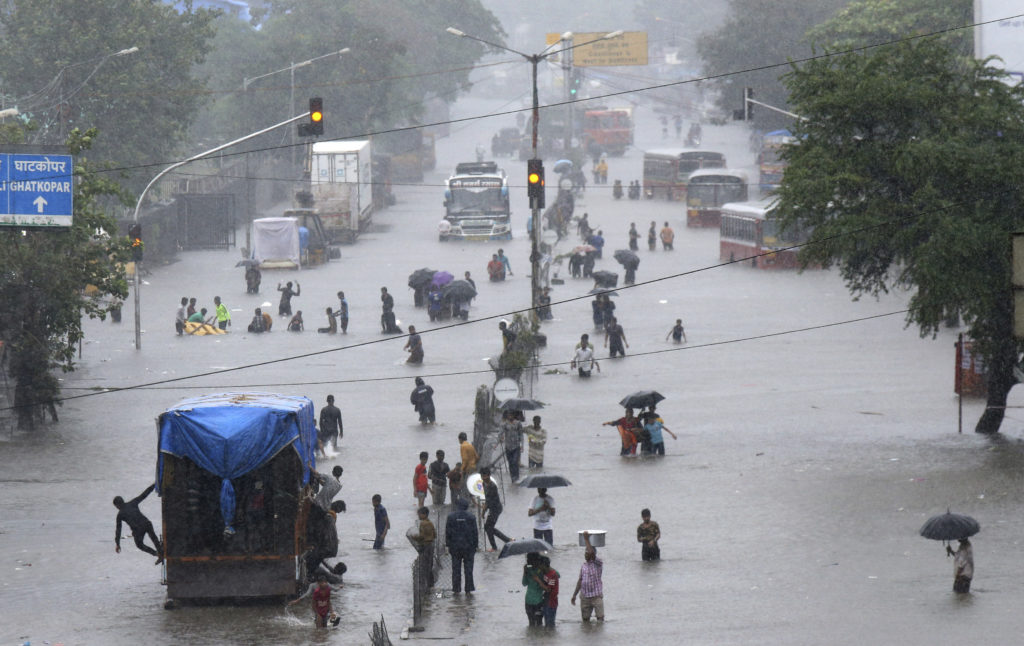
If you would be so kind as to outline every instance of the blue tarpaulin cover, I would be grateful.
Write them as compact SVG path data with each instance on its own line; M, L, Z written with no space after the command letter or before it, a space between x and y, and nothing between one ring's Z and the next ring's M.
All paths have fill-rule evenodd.
M201 468L222 478L220 504L226 530L230 530L235 510L235 493L231 480L262 466L288 446L297 451L303 466L303 484L307 484L310 477L309 467L315 465L316 435L313 404L308 397L257 393L218 393L187 399L164 412L159 419L159 441L156 491L160 493L165 454L188 458Z

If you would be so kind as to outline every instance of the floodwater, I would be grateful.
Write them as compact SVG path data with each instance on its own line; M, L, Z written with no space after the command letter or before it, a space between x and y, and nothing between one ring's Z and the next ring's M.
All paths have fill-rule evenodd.
M677 233L675 252L641 250L638 281L703 270L620 292L616 313L626 332L630 357L601 361L602 373L582 382L561 365L557 374L542 374L536 392L549 436L544 469L567 476L574 486L550 491L556 499L554 566L563 576L558 625L553 634L526 627L520 560L477 555L477 594L453 598L444 571L416 638L455 643L622 643L640 638L691 644L890 644L1019 643L1024 636L1022 412L1010 410L1001 435L991 440L972 433L983 402L966 400L963 433L957 434L957 400L952 390L954 329L925 340L903 325L904 294L853 302L834 271L769 272L738 265L717 268L717 231L688 229L679 203L613 201L609 187L589 187L579 206L606 235L608 252L597 267L621 272L610 251L626 247L628 224L670 221ZM421 266L473 274L480 289L470 321L506 313L529 303L524 162L508 161L517 238L506 243L439 243L436 238L445 174L512 118L456 124L451 137L438 141L438 168L421 185L397 187L398 204L377 215L373 231L342 251L342 260L301 272L266 272L260 296L246 296L237 250L183 253L177 264L152 271L142 293L143 349L135 351L130 308L121 324L88 322L79 370L64 377L66 401L58 424L31 436L10 434L0 445L0 643L89 644L366 644L372 622L384 616L394 641L411 616L411 548L401 535L415 520L410 480L418 451L444 449L455 463L458 431L471 432L474 389L494 382L485 360L501 349L496 318L445 331L413 307L406 276ZM340 456L348 512L339 518L340 556L349 566L345 589L335 597L343 618L340 629L315 632L306 606L187 607L165 612L159 570L127 540L120 555L113 552L114 495L135 496L155 477L155 416L184 397L238 388L308 395L319 408L333 392L345 418ZM660 459L621 459L615 430L600 423L622 415L617 400L638 388L655 388L667 397L658 409L679 440L666 439L668 455ZM976 575L971 595L952 594L952 565L940 543L917 537L922 522L947 508L977 517L983 528L975 540ZM582 558L576 531L603 528L606 624L584 626L569 600ZM292 308L303 310L309 330L256 336L243 332L253 308L268 300L276 313L276 281L299 280L303 289ZM182 339L173 335L172 317L183 294L208 305L219 294L234 313L231 335ZM556 306L542 362L567 362L580 333L592 331L589 298ZM400 321L424 331L425 364L405 366L402 340L379 335L379 288L390 287ZM643 148L665 146L653 112L638 107L637 145L625 157L609 159L609 179L640 179ZM733 166L753 166L741 127L704 126L704 148L723 148ZM507 507L498 526L513 537L532 534L526 510L533 493L504 485ZM634 531L646 506L662 528L662 562L642 564ZM436 389L438 426L421 429L407 399L418 374ZM350 334L331 337L314 333L338 289L345 289L351 308ZM382 494L394 528L382 553L370 550L372 493ZM323 354L112 394L89 390L158 382L315 352ZM497 247L504 247L516 273L504 284L487 283L484 266ZM457 118L497 110L500 101L466 100L457 108ZM569 279L552 292L556 301L581 296L593 285ZM663 340L676 318L683 318L689 343L681 348ZM142 508L159 525L159 500L154 494Z

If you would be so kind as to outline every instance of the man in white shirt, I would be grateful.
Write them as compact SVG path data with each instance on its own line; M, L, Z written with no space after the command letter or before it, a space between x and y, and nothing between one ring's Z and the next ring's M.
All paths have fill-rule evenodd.
M571 362L571 367L577 369L580 377L585 378L589 378L594 367L600 372L600 367L594 356L593 348L588 341L588 336L584 334Z
M528 512L529 516L533 517L534 521L534 528L533 532L534 538L546 540L548 543L553 545L553 529L552 518L555 514L554 499L547 494L547 488L538 488L537 496L534 499Z

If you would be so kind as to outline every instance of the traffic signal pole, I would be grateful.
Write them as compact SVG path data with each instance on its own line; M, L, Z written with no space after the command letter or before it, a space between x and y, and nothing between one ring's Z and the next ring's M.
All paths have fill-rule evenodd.
M532 225L531 246L531 304L535 313L539 302L540 290L540 259L539 242L541 235L541 211L538 201L531 199L531 221ZM529 58L532 65L532 152L531 159L538 159L538 140L539 102L537 76L539 63L543 58L539 55L534 55Z
M274 125L249 134L237 139L200 153L182 161L174 163L158 173L145 187L138 197L133 216L133 222L138 223L139 210L147 192L157 181L171 171L184 165L216 153L242 142L253 138L308 117L311 113L307 112L301 114ZM140 303L141 271L141 263L136 262L134 274L134 320L135 345L137 350L141 350L141 307Z

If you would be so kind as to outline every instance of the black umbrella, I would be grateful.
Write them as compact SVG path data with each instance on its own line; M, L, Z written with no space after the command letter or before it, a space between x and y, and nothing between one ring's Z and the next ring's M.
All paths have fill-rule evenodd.
M637 254L630 250L620 249L613 252L613 258L626 268L631 268L634 270L638 267L640 260Z
M510 556L526 554L532 552L553 551L553 546L544 540L532 538L528 539L523 539L510 541L503 546L498 558L505 558Z
M644 408L653 406L666 398L656 391L650 390L637 391L627 396L620 401L620 405L626 408Z
M543 403L531 399L521 398L511 398L502 402L499 406L500 410L510 411L508 410L517 411L536 410L544 407Z
M408 285L411 288L416 289L430 285L433 277L438 271L427 268L423 268L415 271L409 276Z
M616 287L618 279L618 274L604 270L600 270L592 273L592 277L595 281L597 287L613 288Z
M952 513L948 511L946 513L932 517L922 526L919 533L923 537L935 540L951 541L972 536L980 531L980 524L970 516Z
M442 288L442 297L448 299L455 299L463 301L467 301L477 296L477 292L469 282L464 280L454 280Z
M588 292L589 295L605 294L609 296L613 296L617 297L618 293L614 290L606 288L595 288Z
M548 488L570 486L571 482L566 478L562 476L554 474L533 474L525 477L517 484L524 488Z

